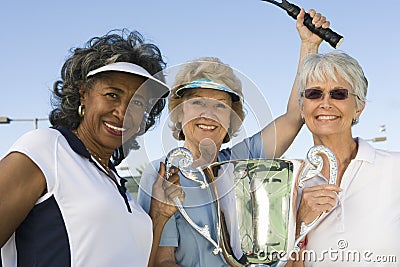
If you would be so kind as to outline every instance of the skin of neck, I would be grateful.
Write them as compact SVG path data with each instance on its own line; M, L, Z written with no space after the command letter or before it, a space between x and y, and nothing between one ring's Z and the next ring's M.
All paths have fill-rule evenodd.
M218 157L218 153L220 149L221 145L215 144L211 139L205 138L207 139L203 139L200 143L196 144L192 142L185 140L184 147L190 150L193 156L194 160L193 167L204 166L206 166L217 161Z
M82 141L87 149L92 155L92 153L96 154L94 156L100 157L100 158L104 163L108 163L114 151L114 149L109 149L105 147L98 144L94 139L91 134L87 131L85 127L81 126L79 126L76 130L75 132L80 140Z

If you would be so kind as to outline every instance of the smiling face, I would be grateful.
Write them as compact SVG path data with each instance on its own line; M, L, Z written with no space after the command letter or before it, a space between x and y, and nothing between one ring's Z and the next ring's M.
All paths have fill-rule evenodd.
M314 137L314 140L333 136L341 137L346 136L351 136L351 132L352 120L359 117L363 109L363 105L361 108L357 108L356 99L357 96L351 94L353 91L349 83L339 76L337 77L337 81L330 80L323 82L308 82L306 88L318 89L323 91L323 98L309 99L303 97L302 102L302 114L309 129L312 133ZM333 99L328 92L334 89L348 89L349 93L348 98L341 100Z
M136 75L119 72L110 72L104 75L105 79L99 79L94 85L92 89L86 90L80 90L81 96L81 102L85 107L85 113L82 121L79 127L85 138L85 144L91 151L111 153L122 144L122 134L132 136L138 131L143 117L147 101L147 96L140 92L136 92L145 80L145 78ZM132 123L123 125L125 116L130 116L126 118ZM129 104L129 112L126 112Z
M182 129L185 136L185 147L195 153L199 150L199 146L201 142L207 139L213 143L218 151L221 146L230 126L232 101L231 97L228 93L221 91L209 89L190 89L184 96L184 100L181 106L182 111L178 116L178 121L182 123Z

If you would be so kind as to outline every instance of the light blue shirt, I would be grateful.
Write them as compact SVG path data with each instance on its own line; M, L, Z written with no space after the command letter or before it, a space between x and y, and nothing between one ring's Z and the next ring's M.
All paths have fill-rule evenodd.
M165 226L161 237L160 246L169 246L176 247L175 254L176 263L182 266L189 267L210 267L227 266L222 254L214 255L213 252L214 247L207 239L202 236L177 212L170 219ZM181 185L185 193L185 199L183 205L190 218L200 227L208 225L212 239L217 240L216 224L217 220L217 209L213 195L209 188L205 189L201 189L198 183L188 179L179 173ZM220 151L218 157L218 161L257 158L265 158L265 154L262 142L261 134L257 133L251 137L245 139L231 148L227 148ZM138 196L138 202L147 213L150 208L152 186L157 176L158 172L159 162L165 160L165 157L151 163L145 170L142 175Z

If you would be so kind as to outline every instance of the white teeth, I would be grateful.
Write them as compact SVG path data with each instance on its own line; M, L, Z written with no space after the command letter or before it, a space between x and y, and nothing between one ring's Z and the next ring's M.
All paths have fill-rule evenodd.
M110 128L114 130L123 132L127 129L123 128L117 127L110 124L106 122L105 121L105 125Z
M331 120L336 118L336 116L325 116L327 115L324 116L320 115L322 116L318 116L318 119L325 120Z
M202 129L209 130L213 130L217 127L215 126L211 126L199 124L198 127Z

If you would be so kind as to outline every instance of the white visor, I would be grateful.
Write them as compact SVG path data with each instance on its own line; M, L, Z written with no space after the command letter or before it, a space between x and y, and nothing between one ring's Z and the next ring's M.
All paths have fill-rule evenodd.
M161 85L163 92L160 97L167 97L170 91L169 87L163 82L151 75L147 70L140 66L132 63L126 62L116 62L101 67L88 72L87 77L89 77L102 72L111 71L125 72L141 76L149 79L155 82L159 85Z

